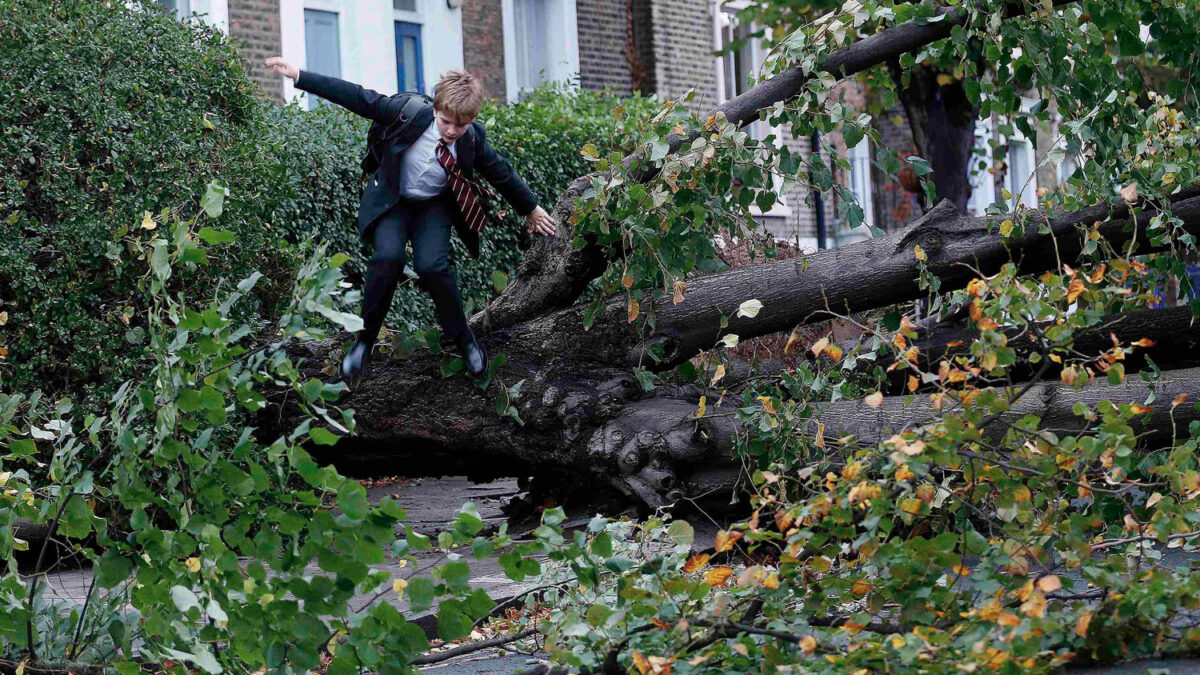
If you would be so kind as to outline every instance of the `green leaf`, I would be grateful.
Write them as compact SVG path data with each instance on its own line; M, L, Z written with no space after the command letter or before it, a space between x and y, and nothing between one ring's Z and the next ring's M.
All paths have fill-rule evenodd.
M103 589L111 589L130 577L133 570L133 563L122 556L114 549L110 548L105 551L99 559L94 571L97 584Z
M433 580L423 577L414 577L409 580L409 584L405 592L408 598L410 605L411 611L422 611L429 608L432 604L436 596Z
M225 198L229 195L229 190L214 180L209 183L201 200L201 206L209 218L218 218L223 212Z
M690 547L694 540L694 529L686 520L674 520L667 530L668 537L679 546L685 546Z
M206 243L211 245L227 243L233 243L236 239L235 232L223 230L218 230L204 225L197 233L200 238Z
M322 427L314 427L309 430L309 435L313 442L319 445L331 446L336 444L341 438Z
M497 293L503 292L509 282L509 278L507 274L501 270L497 270L492 272L492 283Z
M200 608L200 604L196 595L189 589L183 586L177 585L171 588L170 592L173 603L179 611L185 613L194 608Z
M461 601L453 600L446 600L438 607L438 626L439 636L444 640L453 640L463 638L469 635L473 625L473 619L464 611L465 607Z

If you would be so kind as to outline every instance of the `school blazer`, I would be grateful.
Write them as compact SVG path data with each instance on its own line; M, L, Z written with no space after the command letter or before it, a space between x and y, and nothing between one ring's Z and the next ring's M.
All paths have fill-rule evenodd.
M536 197L507 161L489 145L483 125L475 120L455 143L456 163L467 179L475 181L477 172L521 215L526 216L537 207ZM358 229L361 237L367 238L375 222L400 200L401 157L434 120L433 104L426 104L419 109L403 133L392 139L384 149L379 167L368 180L361 201L358 216ZM300 69L295 86L339 105L362 117L379 122L386 127L397 119L403 105L403 97L389 97L354 83ZM455 209L455 230L474 258L479 256L479 235L467 228L461 214ZM487 200L482 191L478 191L480 200Z

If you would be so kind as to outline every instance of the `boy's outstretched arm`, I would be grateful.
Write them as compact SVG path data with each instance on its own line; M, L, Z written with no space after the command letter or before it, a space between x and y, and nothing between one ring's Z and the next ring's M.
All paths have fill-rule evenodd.
M498 190L505 200L515 208L519 214L523 215L531 232L538 232L544 235L554 234L556 222L541 206L537 205L537 198L515 171L509 162L495 151L486 140L486 135L482 124L476 123L473 127L479 139L475 167L487 181Z
M387 125L393 121L399 111L390 104L389 97L351 82L302 70L280 57L275 56L264 59L264 65L276 73L293 79L297 88L319 96L348 109L358 115Z

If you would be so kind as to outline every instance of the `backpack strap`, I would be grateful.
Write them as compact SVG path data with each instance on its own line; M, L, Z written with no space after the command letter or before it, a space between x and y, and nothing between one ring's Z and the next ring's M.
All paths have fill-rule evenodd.
M377 152L377 148L392 138L404 132L422 108L432 102L426 95L415 93L396 95L406 97L396 118L385 128L377 123L373 123L368 136L368 149L362 163L363 174L372 174L378 166L382 151Z

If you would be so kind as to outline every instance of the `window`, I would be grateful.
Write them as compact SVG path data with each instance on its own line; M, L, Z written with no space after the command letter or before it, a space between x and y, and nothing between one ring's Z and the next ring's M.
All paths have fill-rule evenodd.
M863 225L874 226L873 201L871 189L871 169L869 140L864 136L857 145L848 149L847 158L851 166L849 186L863 210Z
M396 56L397 62L398 90L402 92L425 92L423 72L421 36L421 25L397 21L395 25ZM400 5L400 0L395 1Z
M550 69L551 63L544 32L548 22L547 0L514 0L514 19L517 31L516 51L518 84L521 90L532 89L545 78Z
M190 0L158 0L159 3L169 10L173 10L180 16L186 16L191 13Z
M1037 181L1032 143L1022 137L1010 137L1008 141L1008 166L1005 178L1005 187L1014 197L1008 200L1008 206L1010 210L1015 208L1018 197L1025 206L1032 208L1037 208L1037 199L1036 195Z
M417 0L393 0L393 6L395 11L413 12L417 11Z
M976 121L974 132L975 141L968 167L968 171L972 188L968 203L969 210L976 216L983 216L986 212L987 207L995 201L995 188L992 155L990 140L992 135L990 120L982 119Z
M718 61L718 97L721 102L734 98L750 88L749 80L760 58L758 40L750 37L751 27L739 21L736 14L746 4L738 2L727 2L722 4L716 16L720 54ZM751 124L747 130L752 137L760 140L766 136L765 124L760 121ZM744 42L738 49L730 53L726 51L730 45L739 40Z
M716 59L717 91L718 103L722 103L743 93L750 88L750 78L756 71L763 57L760 39L749 37L755 26L744 24L737 19L737 12L749 4L749 0L712 0L713 30L713 47L720 52ZM789 216L791 212L783 192L783 176L776 172L773 177L773 188L779 199L767 213L760 213L756 206L751 205L751 212L758 215L775 216ZM783 136L780 129L771 126L766 121L758 120L743 128L751 137L761 141L773 133L776 147L782 146ZM725 49L740 39L744 43L731 53L725 53Z
M306 69L319 74L336 77L341 77L340 45L337 13L317 10L304 9ZM322 100L314 96L308 98L310 111L321 104Z

